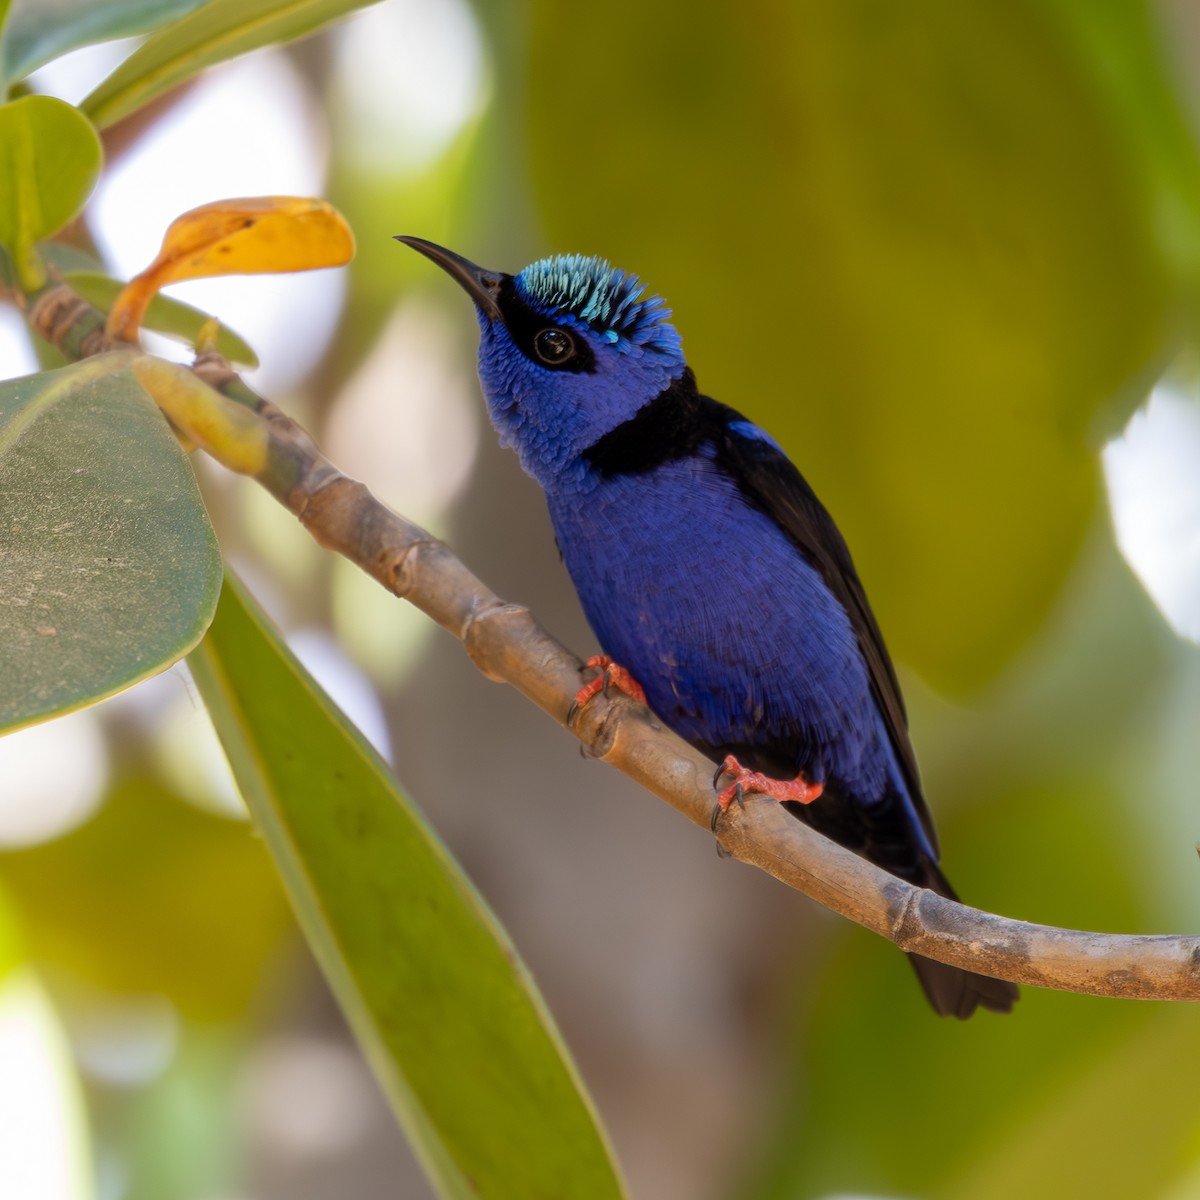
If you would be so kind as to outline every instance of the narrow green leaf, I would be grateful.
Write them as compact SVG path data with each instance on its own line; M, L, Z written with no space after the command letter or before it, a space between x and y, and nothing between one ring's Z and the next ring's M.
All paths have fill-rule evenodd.
M203 70L266 45L282 43L310 34L326 24L378 0L213 0L154 35L83 101L82 107L100 128L105 128Z
M0 242L12 256L20 281L27 290L33 290L44 282L44 273L34 243L58 231L80 211L94 187L102 165L103 152L96 130L76 108L50 96L28 96L0 107Z
M0 73L4 89L54 58L83 46L151 31L199 6L203 0L46 0L14 0L0 43ZM0 5L0 12L8 5L5 0Z
M524 1200L577 1197L599 1200L623 1195L603 1134L543 1002L504 932L411 802L402 795L381 761L305 672L236 581L228 577L215 622L190 662L251 812L276 862L306 935L417 1153L444 1196Z
M150 303L141 325L194 346L202 326L211 319L210 315L188 304L160 293ZM108 311L124 284L120 281L97 271L70 271L64 274L64 280L87 302L104 311ZM216 348L226 359L253 369L260 365L256 353L240 336L222 324L216 338Z
M73 244L60 241L48 241L39 245L39 253L44 263L63 274L76 271L103 273L104 263L93 254Z
M59 370L0 384L0 732L79 708L162 670L192 649L211 620L222 578L216 544L189 465L168 425L127 368L130 355L119 351Z

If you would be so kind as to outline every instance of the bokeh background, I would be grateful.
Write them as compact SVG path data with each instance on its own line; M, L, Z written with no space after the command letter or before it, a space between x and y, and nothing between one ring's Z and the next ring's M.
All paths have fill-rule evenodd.
M346 212L359 242L347 271L193 284L177 290L248 337L264 362L253 383L307 424L340 467L447 540L479 575L583 654L595 648L558 559L539 493L487 430L473 371L475 324L459 290L390 235L417 233L508 271L549 252L601 253L668 297L702 388L772 429L845 530L901 672L948 873L971 904L1069 928L1190 932L1200 910L1200 401L1193 358L1200 263L1200 20L1189 2L760 0L730 6L385 0L319 37L219 68L108 137L109 169L87 215L88 231L118 274L144 267L173 215L218 196L323 193ZM521 699L484 681L452 640L318 547L255 486L197 461L208 503L231 558L304 659L385 754L507 926L538 980L610 1131L634 1196L659 1200L806 1200L818 1197L1200 1197L1200 1014L1192 1009L1027 991L1013 1016L952 1023L932 1017L899 953L748 868L717 859L711 840L575 746ZM312 1200L431 1196L299 937L183 667L105 704L0 741L0 959L14 967L0 989L0 1173L6 1197L114 1200ZM36 76L38 88L77 101L131 46L121 42L69 56ZM18 321L2 314L0 372L12 377L36 369Z

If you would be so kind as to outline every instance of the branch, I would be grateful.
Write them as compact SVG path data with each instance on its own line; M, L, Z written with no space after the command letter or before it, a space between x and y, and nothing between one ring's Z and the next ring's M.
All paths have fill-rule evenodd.
M1200 937L1111 935L1029 924L973 909L902 881L820 835L770 800L751 795L714 821L713 764L660 724L647 709L620 695L599 695L569 723L568 714L580 680L581 660L546 633L525 608L504 602L477 579L444 543L379 503L364 485L345 476L323 456L307 433L273 404L255 395L222 358L205 352L191 370L148 357L135 361L133 369L176 427L229 468L255 478L301 521L318 543L347 557L391 592L413 604L459 639L479 671L494 681L508 683L581 740L589 754L616 767L703 828L711 828L728 855L755 866L908 951L1013 982L1087 994L1139 999L1200 1000Z

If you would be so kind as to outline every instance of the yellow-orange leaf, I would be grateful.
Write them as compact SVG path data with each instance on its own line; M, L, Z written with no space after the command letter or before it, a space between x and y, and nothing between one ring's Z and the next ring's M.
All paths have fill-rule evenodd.
M108 335L114 339L134 340L148 304L160 289L173 283L217 275L290 272L344 265L354 253L354 238L343 216L324 200L292 197L254 197L218 201L193 209L177 218L168 229L156 260L125 287L109 312Z

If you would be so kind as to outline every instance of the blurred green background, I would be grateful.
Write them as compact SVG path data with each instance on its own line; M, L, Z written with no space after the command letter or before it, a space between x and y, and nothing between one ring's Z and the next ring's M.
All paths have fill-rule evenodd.
M1200 266L1200 176L1195 141L1200 22L1187 2L803 0L718 5L385 0L325 34L217 72L107 135L110 174L89 213L90 232L125 274L146 262L170 215L220 194L322 192L349 216L360 250L343 278L180 288L250 338L265 364L257 385L310 427L340 466L447 540L476 572L581 653L594 647L557 556L539 493L484 427L473 371L475 324L457 289L389 237L417 233L506 271L550 252L601 253L668 298L702 388L769 427L797 461L845 531L901 673L947 870L969 904L1064 927L1155 933L1193 930L1200 892L1194 785L1200 765L1200 652L1196 563L1200 410L1185 370L1101 459L1192 341ZM299 649L347 684L333 693L368 728L512 934L543 989L610 1131L634 1196L668 1200L806 1200L818 1197L1200 1197L1200 1015L1192 1009L1029 991L1011 1018L934 1019L899 953L753 871L716 859L711 842L476 673L458 646L318 548L254 486L197 464L223 545ZM108 1200L302 1200L430 1196L296 934L269 865L207 744L201 706L178 670L78 718L44 727L0 742L0 964L16 964L0 1003L42 1013L75 1192ZM84 60L34 80L74 101L98 68ZM96 794L47 774L49 761L84 761ZM1104 463L1123 543L1170 623L1117 549ZM1152 562L1144 547L1165 521L1174 530ZM28 370L15 347L4 374Z

